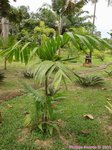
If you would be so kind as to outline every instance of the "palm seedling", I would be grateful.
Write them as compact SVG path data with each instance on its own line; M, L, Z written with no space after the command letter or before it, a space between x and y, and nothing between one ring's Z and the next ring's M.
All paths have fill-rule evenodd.
M54 89L58 89L59 86L62 80L63 80L64 83L66 83L66 81L71 81L73 75L72 71L65 66L63 62L63 61L67 61L67 59L63 59L59 56L57 55L57 51L60 47L62 48L69 40L70 39L68 35L66 34L62 35L64 36L59 36L55 38L49 39L43 44L38 48L36 48L32 51L38 56L39 60L36 64L33 65L34 71L34 78L39 80L41 84L43 82L44 82L45 94L40 96L40 94L30 88L31 93L33 93L36 104L36 107L38 111L37 116L39 112L39 114L40 116L36 118L40 120L36 121L38 122L38 127L43 133L47 133L48 131L51 135L53 131L55 128L58 132L59 131L56 124L54 124L53 119L53 109L52 104L53 104L55 100L59 98L55 96L58 91L59 90L54 90ZM51 85L49 85L49 80L52 79L52 84L54 88L51 88Z
M5 37L7 38L0 37L0 49L2 53L3 51L3 53L8 50L8 51L12 49L12 47L16 42L15 38L13 37ZM4 68L6 71L7 67L7 59L8 59L6 55L5 57L4 64Z
M53 106L56 100L64 98L61 95L61 97L55 94L60 90L57 90L62 80L66 85L66 80L67 82L72 80L73 72L65 66L63 62L68 60L66 59L64 59L57 55L57 53L58 49L64 47L66 43L70 40L69 36L66 34L62 35L64 36L59 36L55 38L49 39L46 41L39 47L34 48L34 49L31 54L31 56L34 55L38 57L37 61L38 62L34 64L32 68L33 68L32 72L35 79L40 81L40 83L43 83L44 81L44 89L45 93L40 93L31 87L24 83L23 83L27 92L31 94L32 95L35 102L36 111L35 116L36 116L35 121L38 128L39 129L40 129L42 133L49 133L51 136L55 128L59 133L59 130L56 124L53 120L53 116L54 108ZM30 124L32 120L30 115L29 114L26 118L25 123L26 126ZM52 80L52 86L49 82L49 80Z
M105 71L108 75L108 76L112 77L112 71Z
M84 76L86 77L77 76L78 78L77 77L77 82L81 85L87 87L95 86L99 86L103 84L104 82L104 81L101 77L97 76Z

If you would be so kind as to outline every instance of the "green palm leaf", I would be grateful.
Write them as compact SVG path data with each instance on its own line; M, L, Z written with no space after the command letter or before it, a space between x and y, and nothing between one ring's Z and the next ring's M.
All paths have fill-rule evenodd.
M53 80L53 82L52 82L55 87L57 88L60 84L63 78L64 80L65 78L66 83L68 81L72 81L72 76L74 75L71 70L66 67L65 66L62 62L56 61L58 62L52 62L54 61L45 60L47 61L43 61L36 66L34 70L34 75L37 80L38 78L41 84L45 79L46 74L48 78L52 78Z

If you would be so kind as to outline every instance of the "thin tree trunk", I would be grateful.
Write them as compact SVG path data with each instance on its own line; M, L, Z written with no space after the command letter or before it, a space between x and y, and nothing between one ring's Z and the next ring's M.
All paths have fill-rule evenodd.
M3 38L7 38L9 33L9 22L6 18L2 18L2 34Z
M60 12L59 18L59 22L58 31L58 35L61 35L62 33L62 14ZM59 48L57 52L58 56L62 55L61 54L61 49Z
M94 5L94 9L93 22L92 34L94 34L95 24L96 11L97 0ZM91 58L90 63L92 63L92 51L90 51L90 60Z
M6 18L2 18L2 35L4 39L7 38L8 38L9 30L9 22ZM6 71L7 67L7 59L5 57L4 64L4 68Z
M59 23L58 34L61 35L62 33L62 14L60 14L59 17Z
M43 120L44 124L43 122L43 129L45 135L47 132L47 123L45 122L48 122L47 107L48 93L48 78L46 74L45 79L45 98L44 109Z
M5 56L4 61L4 69L7 70L7 60Z
M45 94L47 98L48 95L48 79L46 74L45 79Z
M92 34L93 33L94 33L95 26L95 22L96 12L96 8L97 2L95 2L94 9L93 22Z

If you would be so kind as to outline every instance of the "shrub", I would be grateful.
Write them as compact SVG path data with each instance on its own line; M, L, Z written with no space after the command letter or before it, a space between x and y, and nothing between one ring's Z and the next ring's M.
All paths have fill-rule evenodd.
M4 73L0 72L0 83L3 82L4 78L5 78Z
M105 82L104 81L101 77L97 76L84 76L86 77L76 76L78 77L77 81L80 85L88 87L91 86L95 86L98 85L96 86L101 85Z
M96 52L95 55L96 58L102 61L104 61L105 57L105 54L101 52Z

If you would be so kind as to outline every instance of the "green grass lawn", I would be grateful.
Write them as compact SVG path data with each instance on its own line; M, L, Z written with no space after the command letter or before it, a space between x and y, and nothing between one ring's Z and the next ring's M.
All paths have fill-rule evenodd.
M35 130L31 130L23 126L26 114L34 111L34 102L32 98L27 95L24 95L7 101L3 101L0 105L0 111L2 112L3 122L0 126L0 150L57 150L68 149L65 147L71 145L75 146L77 145L82 146L86 145L87 146L108 145L112 146L112 117L109 113L105 106L108 99L112 102L112 78L107 76L105 72L103 71L97 73L102 76L105 80L105 84L101 87L91 88L84 88L74 83L68 85L68 90L66 91L64 89L60 92L66 95L67 99L58 101L55 109L55 113L54 117L59 123L59 127L61 132L61 136L56 133L53 137L46 136L48 137L43 137L39 132ZM20 81L24 79L28 84L37 84L32 80L25 79L19 74L26 68L22 65L17 63L13 63L12 65L8 65L8 69L9 70L5 71L6 77L5 81L0 86L0 90L3 92L9 90L21 89L22 88ZM82 61L77 64L71 64L74 70L80 71L84 71L89 68L82 67ZM101 62L98 60L94 59L95 66L110 62L112 61L110 58L106 58L105 62ZM85 114L89 114L93 115L94 119L92 120L83 118ZM2 69L3 64L0 66Z

